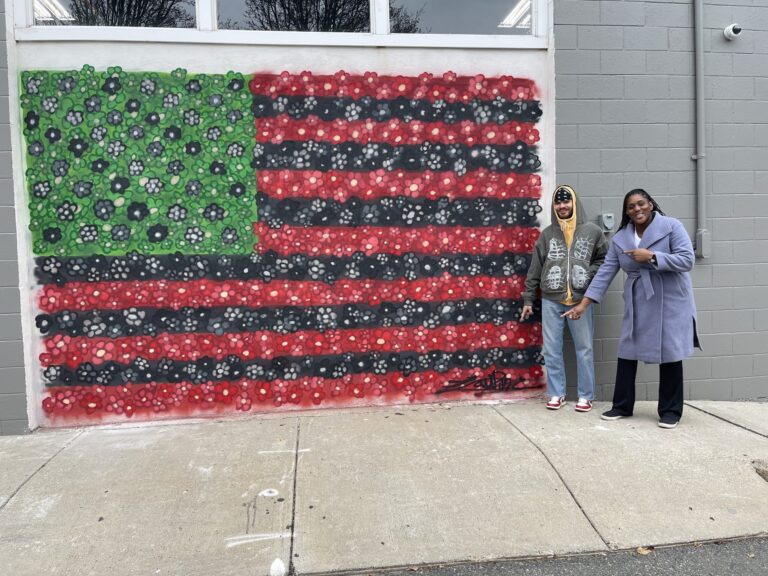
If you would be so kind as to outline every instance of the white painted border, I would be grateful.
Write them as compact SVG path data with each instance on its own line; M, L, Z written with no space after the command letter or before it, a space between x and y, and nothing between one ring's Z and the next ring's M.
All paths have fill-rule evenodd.
M389 34L389 12L387 0L371 0L371 33L291 32L234 30L217 30L217 0L196 0L197 29L66 26L35 26L31 0L6 0L6 4L13 3L16 9L15 26L15 37L17 41L101 41L195 43L259 45L418 47L544 49L548 47L551 8L546 0L534 0L532 6L534 21L533 35L410 34Z
M36 312L35 298L36 294L32 262L33 255L31 234L29 230L29 212L27 208L25 171L26 172L21 124L22 120L19 99L19 84L17 44L13 41L14 23L16 19L13 2L6 0L6 27L8 71L9 117L11 140L11 154L16 225L17 260L18 264L20 300L20 312L28 424L31 431L38 428L42 420L41 396L38 357L41 345L34 323Z

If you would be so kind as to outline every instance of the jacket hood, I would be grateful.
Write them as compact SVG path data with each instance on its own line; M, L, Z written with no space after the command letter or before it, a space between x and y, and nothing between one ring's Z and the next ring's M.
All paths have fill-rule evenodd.
M564 189L570 192L574 200L574 214L576 218L576 225L578 226L588 222L588 217L578 195L572 187L568 185L561 185L556 187L552 194L550 205L551 217L551 223L555 224L560 222L560 220L556 213L554 206L554 200L555 192L559 189Z

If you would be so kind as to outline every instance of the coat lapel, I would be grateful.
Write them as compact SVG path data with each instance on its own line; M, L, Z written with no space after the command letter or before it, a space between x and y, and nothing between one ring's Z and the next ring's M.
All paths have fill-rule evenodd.
M634 249L634 229L631 224L629 224L621 230L616 233L613 238L613 242L623 251Z
M644 233L640 243L639 247L646 248L652 245L665 237L671 233L671 227L667 219L663 215L656 214L653 220Z

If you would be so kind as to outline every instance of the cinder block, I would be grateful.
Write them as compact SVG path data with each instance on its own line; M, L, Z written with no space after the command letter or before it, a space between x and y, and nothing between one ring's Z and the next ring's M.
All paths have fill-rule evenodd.
M754 219L750 218L715 218L712 225L714 235L721 240L749 240L754 238Z
M764 399L768 397L768 392L764 378L757 377L734 380L732 384L732 394L734 400L751 400Z
M693 102L688 100L648 100L646 103L646 121L651 123L690 124L694 123L695 111L695 106Z
M643 124L645 120L645 103L640 100L603 100L601 103L601 122L606 123L631 124Z
M689 380L697 380L709 378L711 377L712 365L712 359L708 357L697 357L695 356L684 360L684 379Z
M645 22L645 2L625 2L603 1L599 3L600 5L600 23L606 25L644 26Z
M669 76L669 85L670 97L673 99L693 99L695 96L695 81L693 76Z
M595 318L595 335L599 334L603 337L621 334L622 322L622 315L611 315L601 314Z
M690 382L688 400L713 400L728 401L732 399L732 385L730 380L699 380ZM684 367L684 379L685 377L685 365Z
M765 307L765 288L761 286L737 286L733 288L734 304L734 309L759 309Z
M754 125L755 131L755 145L765 148L768 148L768 124Z
M558 103L566 99L574 99L578 98L578 84L579 76L571 75L560 75L555 78L556 94L557 101Z
M0 368L0 398L2 398L2 394L19 393L25 393L24 367L13 367L11 368Z
M626 170L635 171L643 170L646 165L646 150L640 148L636 149L616 149L602 150L601 165L603 171L620 171L622 172Z
M619 99L624 97L624 80L623 76L584 75L579 78L578 87L579 98L600 99Z
M669 36L668 29L664 27L627 27L624 31L624 46L625 50L641 50L645 51L662 50L669 50ZM618 7L623 7L628 6L628 3L618 3Z
M16 234L0 233L0 260L17 260L16 238Z
M619 50L623 48L623 28L619 26L597 26L581 25L578 30L578 48L584 50Z
M768 218L755 218L755 238L757 239L768 240Z
M20 312L20 295L18 287L0 287L0 314L16 313Z
M705 74L709 76L731 76L733 73L733 55L729 53L707 53L705 60Z
M646 12L645 26L686 27L692 27L693 23L692 5L667 2L658 3L656 2L646 2Z
M557 154L557 168L558 172L569 172L580 173L584 171L597 171L600 167L600 150L586 150L578 148L576 149L558 149Z
M735 117L735 102L728 100L708 100L705 104L705 108L708 122L715 123L726 123L733 122Z
M725 77L707 77L705 80L705 98L712 99L751 100L755 98L755 81L753 77L741 77L727 76Z
M711 188L712 194L726 194L728 195L739 194L733 197L734 207L734 214L746 216L755 213L754 210L761 207L754 202L760 198L750 194L754 188L754 172L724 171L712 172L713 178ZM742 200L744 194L749 194L749 196L746 200ZM737 211L737 206L742 209Z
M752 190L759 190L754 186L753 179L754 173L750 172L735 172L733 175L736 182L736 187L741 189L744 193L732 197L734 205L734 216L746 216L750 215L759 216L768 216L768 194L749 193Z
M556 77L563 75L596 74L600 74L600 52L595 50L559 50L556 54L555 63L556 73Z
M768 263L755 264L755 284L758 285L764 286L768 285ZM768 337L768 335L765 336Z
M679 194L675 194L674 191L670 191L671 196L654 195L654 197L659 203L667 214L673 215L682 221L694 218L696 213L695 208L695 196L692 190L688 194L686 190L679 190Z
M728 310L733 309L733 290L730 288L700 288L695 290L695 298L698 310Z
M739 356L720 356L712 358L712 377L716 379L719 378L729 378L748 377L753 375L753 361L751 355L741 355Z
M707 156L706 160L707 164L707 169L713 171L734 171L736 168L736 151L732 148L726 148L713 146L707 147ZM736 189L734 193L738 192Z
M768 123L768 104L764 101L749 101L741 100L734 103L734 121L738 123L750 125L754 123Z
M568 125L558 124L556 128L556 140L558 148L578 148L578 127L575 125Z
M676 27L671 27L666 29L668 30L668 49L672 51L694 51L694 36L693 29L689 27L684 27L680 28Z
M14 208L10 207L0 207L0 233L16 233L15 213Z
M7 151L11 151L10 132L10 124L0 124L0 150Z
M578 124L587 123L585 124L599 123L600 119L600 102L596 100L566 100L557 102L557 124Z
M768 310L755 310L755 330L760 330L764 331L768 330Z
M751 332L745 333L735 334L733 340L734 352L738 354L754 355L755 354L768 354L768 335L764 332ZM750 327L753 322L749 322Z
M624 79L625 85L625 90L624 97L627 99L664 99L669 97L669 76L642 75L640 76L628 76Z
M768 375L768 354L763 355L755 355L753 358L753 371L755 376L764 376ZM768 333L764 336L768 337Z
M579 125L579 145L585 148L620 148L623 144L623 130L622 126L608 125Z
M16 313L5 313L0 315L0 341L14 341L21 340L22 336L20 314ZM8 364L0 363L3 366L13 366L17 364ZM22 360L20 365L23 365L23 358ZM1 289L5 291L9 289Z
M0 341L0 366L7 367L24 367L24 356L22 343L20 339L15 341Z
M7 287L18 287L18 264L14 261L0 261L0 286Z
M768 79L764 78L755 78L755 98L762 101L768 100Z
M712 319L712 331L716 333L732 333L739 332L752 328L754 321L754 310L719 310L710 312ZM735 340L734 341L734 347L736 347Z
M561 24L555 26L554 34L556 50L567 49L578 49L577 33L578 31L578 26L574 25L565 25Z
M666 147L668 144L668 124L632 124L624 126L624 145L628 147L644 147L648 148L659 147ZM644 110L646 105L641 101L637 101Z
M712 194L707 199L707 206L710 213L725 217L730 217L738 215L734 211L734 198L727 194L725 195L716 193L711 183L708 187Z
M727 23L731 23L733 18L733 11L732 6L726 5L719 5L715 3L708 4L704 13L704 24L705 28L718 28L722 29Z
M747 147L743 148L735 149L734 160L734 168L737 170L761 170L765 168L766 164L766 157L768 156L768 152L764 149L753 147Z
M693 161L691 158L692 152L691 148L667 148L663 149L652 149L648 150L647 163L647 169L651 171L687 171L692 169Z
M579 179L580 193L584 196L617 196L617 190L621 191L621 185L623 181L623 177L621 173L604 173L599 172L595 173L584 173L580 174ZM620 198L618 201L620 207Z
M712 257L710 260L713 262L734 262L734 242L730 241L718 241L717 239L713 239L712 244Z
M26 418L26 409L27 405L26 400L26 395L23 393L18 393L14 394L4 394L0 395L0 421L9 420L16 420Z
M556 25L565 24L593 24L600 21L599 2L578 0L560 0L554 4L554 21Z
M0 421L0 435L6 436L17 435L24 435L30 433L28 421L25 417L24 419L14 420Z
M12 178L12 161L10 152L0 152L0 178Z
M694 61L694 54L690 52L654 51L646 53L646 67L647 73L652 74L689 75L693 73Z
M624 177L624 184L622 190L624 193L636 188L642 188L649 192L654 197L666 195L669 191L669 174L662 172L625 172ZM619 204L616 210L621 213L621 205ZM621 203L621 198L617 200Z
M670 124L668 127L668 147L689 148L693 148L695 145L695 124Z
M646 71L646 52L642 51L632 51L626 50L622 51L616 50L603 50L601 53L601 73L604 74L628 75L633 74L644 74Z

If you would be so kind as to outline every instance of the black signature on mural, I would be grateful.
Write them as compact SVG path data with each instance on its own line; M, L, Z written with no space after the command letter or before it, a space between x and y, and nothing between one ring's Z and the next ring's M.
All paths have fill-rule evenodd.
M486 393L495 392L502 392L514 390L517 385L525 381L525 378L521 377L514 378L500 371L493 371L484 376L480 375L474 375L462 380L449 380L448 384L435 391L436 394L458 391L474 391L475 396L481 396Z

